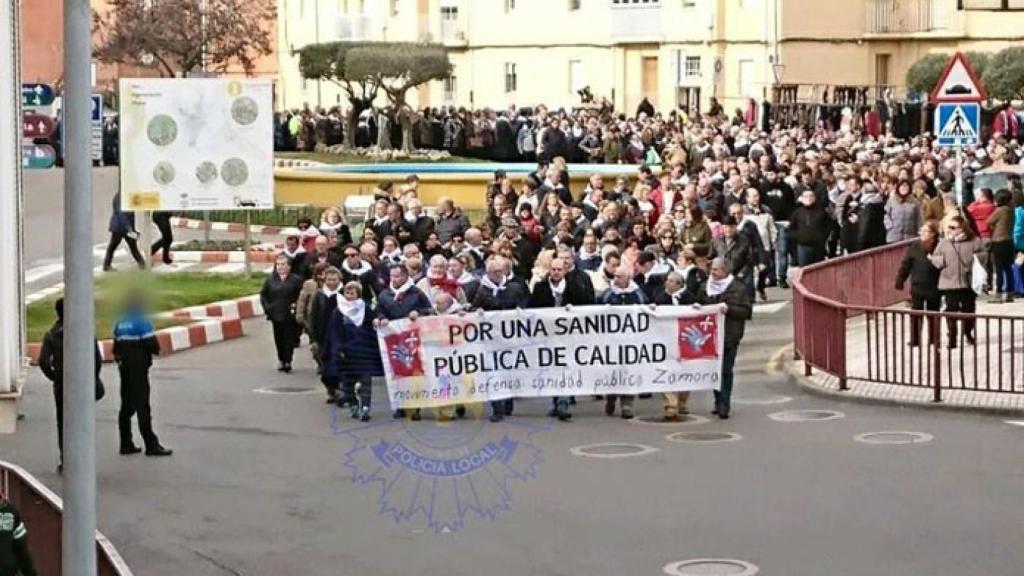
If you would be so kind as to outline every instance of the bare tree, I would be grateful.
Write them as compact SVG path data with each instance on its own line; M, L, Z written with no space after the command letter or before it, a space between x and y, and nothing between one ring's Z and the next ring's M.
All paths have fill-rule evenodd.
M96 56L100 61L149 66L156 65L162 76L173 77L202 69L221 73L235 64L251 75L259 58L272 52L273 29L276 24L276 0L110 0L108 9L93 14L97 45Z

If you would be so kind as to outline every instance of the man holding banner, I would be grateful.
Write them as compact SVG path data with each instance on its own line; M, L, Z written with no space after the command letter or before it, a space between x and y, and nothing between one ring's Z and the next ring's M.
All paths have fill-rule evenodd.
M752 302L746 287L729 272L729 265L725 258L719 257L712 260L709 277L698 297L698 302L705 305L720 304L725 305L725 341L721 373L721 388L714 392L716 409L712 412L724 420L729 418L734 366L739 344L743 337L746 321L752 318Z
M648 303L643 291L633 279L632 269L624 265L620 265L616 270L612 283L603 296L602 302L607 305L621 306L638 305ZM609 416L614 415L616 400L618 398L621 408L621 417L628 420L634 418L633 406L635 395L613 395L606 396L605 414Z
M547 278L536 284L530 302L530 308L556 308L587 305L592 301L592 297L587 294L583 285L571 283L566 276L569 270L569 263L564 257L556 257L551 262ZM553 400L553 408L548 416L557 417L559 421L569 421L572 416L569 410L570 396L555 396Z

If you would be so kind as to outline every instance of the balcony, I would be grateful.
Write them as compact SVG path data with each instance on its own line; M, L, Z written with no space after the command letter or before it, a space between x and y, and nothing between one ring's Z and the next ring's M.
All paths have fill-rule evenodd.
M447 47L464 47L468 45L468 38L464 28L459 20L442 19L440 28L441 32L441 41Z
M644 42L661 40L664 35L660 0L611 0L611 38L613 42Z
M366 41L381 40L383 35L383 27L376 19L370 16L362 15L344 15L337 18L336 35L336 39L340 41Z
M866 15L866 31L870 34L916 34L950 30L956 6L954 0L868 0Z

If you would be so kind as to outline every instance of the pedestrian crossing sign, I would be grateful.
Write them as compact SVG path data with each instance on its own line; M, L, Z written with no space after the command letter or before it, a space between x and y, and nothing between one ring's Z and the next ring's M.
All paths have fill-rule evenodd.
M939 103L936 109L935 118L935 133L941 146L962 147L978 143L980 128L980 106L976 103Z

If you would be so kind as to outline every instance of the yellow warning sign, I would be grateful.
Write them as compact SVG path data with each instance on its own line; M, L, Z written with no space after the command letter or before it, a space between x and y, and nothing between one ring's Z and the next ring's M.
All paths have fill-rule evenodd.
M159 210L160 206L160 192L130 192L127 197L127 207L131 210L141 210L148 211Z

